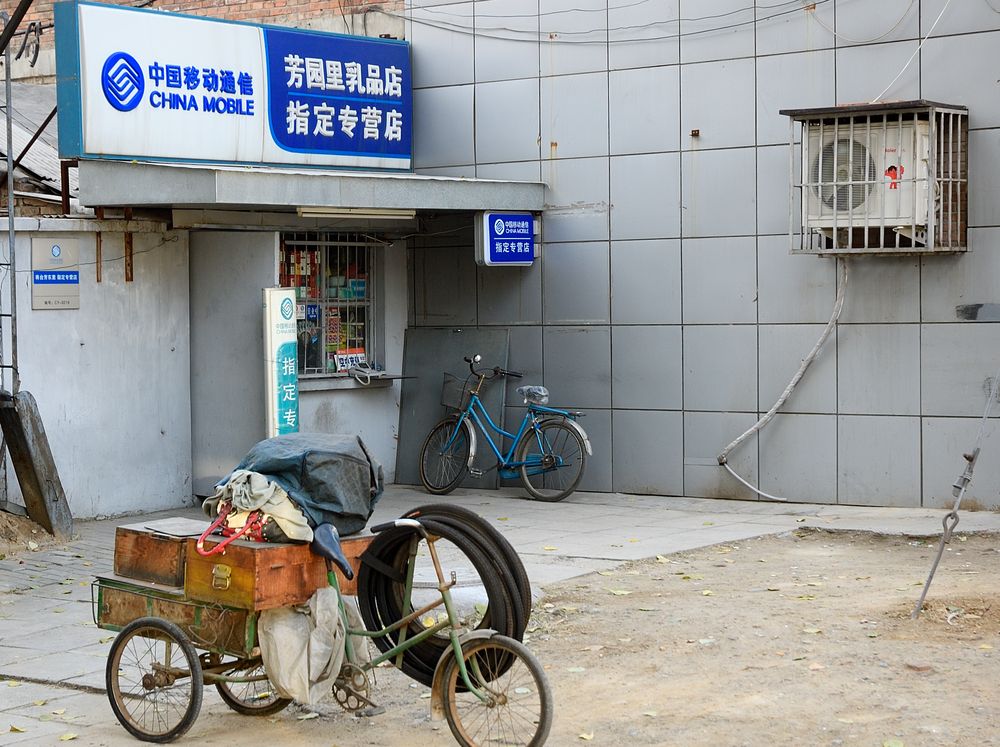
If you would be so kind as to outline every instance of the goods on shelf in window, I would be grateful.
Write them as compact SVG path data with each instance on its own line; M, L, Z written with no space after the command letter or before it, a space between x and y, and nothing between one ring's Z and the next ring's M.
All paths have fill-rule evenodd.
M319 263L320 259L318 250L285 248L283 255L283 260L279 275L279 282L282 287L295 288L297 299L320 298L319 279Z

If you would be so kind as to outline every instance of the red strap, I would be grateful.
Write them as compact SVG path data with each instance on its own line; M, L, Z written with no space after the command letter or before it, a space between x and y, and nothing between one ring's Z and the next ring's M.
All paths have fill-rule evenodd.
M204 549L205 540L220 526L224 523L228 515L232 509L232 504L228 502L221 504L219 516L201 535L196 544L196 551L202 556L207 557L219 553L224 552L226 546L246 533L252 526L250 521L238 532L230 536L225 538L215 546L207 550Z

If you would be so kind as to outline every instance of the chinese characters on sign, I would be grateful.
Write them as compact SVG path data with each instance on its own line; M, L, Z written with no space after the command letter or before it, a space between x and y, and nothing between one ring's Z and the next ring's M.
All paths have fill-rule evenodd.
M296 334L296 306L294 289L264 289L265 361L267 412L267 437L299 431L299 407L297 341Z
M409 121L411 112L410 87L408 76L408 51L405 47L364 45L359 43L338 45L324 44L322 37L267 28L264 32L268 56L269 102L272 134L278 145L291 151L377 153L384 156L408 156L410 149Z
M49 309L80 309L80 297L79 248L77 239L61 239L33 238L31 243L32 253L32 309L38 310Z
M148 80L153 90L149 93L148 100L151 108L196 111L253 116L255 111L253 78L250 73L193 65L163 64L155 60L148 68ZM193 92L204 91L200 100Z

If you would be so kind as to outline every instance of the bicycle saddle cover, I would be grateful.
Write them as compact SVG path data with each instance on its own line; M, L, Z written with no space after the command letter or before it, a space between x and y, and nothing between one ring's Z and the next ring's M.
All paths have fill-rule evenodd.
M529 385L519 387L515 390L526 400L524 401L543 405L547 404L549 400L549 393L546 387L537 385Z
M314 537L311 543L311 548L313 552L335 563L343 573L347 580L351 580L355 577L353 569L342 552L338 532L335 526L331 524L321 524L314 529Z

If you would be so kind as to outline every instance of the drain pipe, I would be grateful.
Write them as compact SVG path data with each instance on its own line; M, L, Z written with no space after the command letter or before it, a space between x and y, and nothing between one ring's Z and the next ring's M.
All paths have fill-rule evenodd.
M838 266L838 283L836 299L832 315L821 335L792 378L787 386L773 406L750 428L725 447L717 458L719 465L723 467L738 481L760 496L775 501L787 501L786 498L769 494L756 488L734 471L728 462L728 455L735 449L769 423L788 399L814 360L839 320L843 307L846 294L848 275L847 260L838 256L836 261Z

